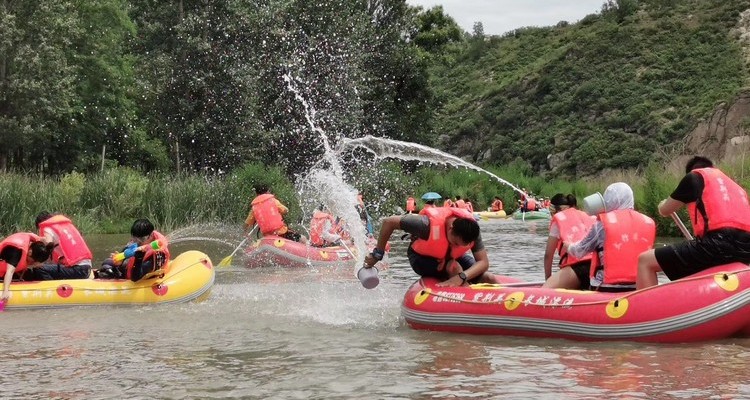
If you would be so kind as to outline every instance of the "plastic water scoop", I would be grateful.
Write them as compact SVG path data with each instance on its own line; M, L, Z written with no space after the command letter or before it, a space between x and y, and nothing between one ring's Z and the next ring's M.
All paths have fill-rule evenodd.
M606 212L604 200L602 194L598 192L583 198L583 208L586 213L593 216Z
M379 282L378 269L375 267L368 267L363 264L357 272L357 277L366 289L372 289L378 286Z
M120 263L126 259L132 257L135 253L137 251L138 247L136 243L132 243L122 252L118 253L113 256L113 262ZM155 240L148 245L154 250L159 250L159 242Z

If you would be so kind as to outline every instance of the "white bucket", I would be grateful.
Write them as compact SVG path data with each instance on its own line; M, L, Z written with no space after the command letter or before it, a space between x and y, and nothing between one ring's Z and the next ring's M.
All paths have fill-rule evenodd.
M606 212L603 196L598 192L583 198L583 208L586 213L593 216L597 215L601 213Z
M358 278L362 284L366 289L372 289L379 285L378 269L374 267L369 268L364 266L358 270L357 275Z

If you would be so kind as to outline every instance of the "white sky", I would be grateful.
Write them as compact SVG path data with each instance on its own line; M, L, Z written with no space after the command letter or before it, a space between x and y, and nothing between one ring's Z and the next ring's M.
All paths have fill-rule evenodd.
M481 21L484 29L484 33L488 35L500 35L506 32L517 28L531 26L541 27L554 25L563 20L573 23L587 15L600 12L601 7L605 0L406 0L407 4L428 9L437 5L442 5L445 13L449 15L467 32L472 33L474 22Z

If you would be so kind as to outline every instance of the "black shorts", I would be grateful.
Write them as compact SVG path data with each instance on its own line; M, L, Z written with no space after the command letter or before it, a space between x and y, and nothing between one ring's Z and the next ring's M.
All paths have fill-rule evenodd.
M416 253L410 245L407 251L407 256L414 272L423 277L433 277L442 281L449 279L450 277L446 268L439 270L437 269L441 266L438 259ZM471 267L476 262L472 254L468 252L455 260L462 266L463 270L465 270ZM480 276L468 281L470 283L477 283L481 276Z
M670 280L676 280L696 273L715 266L736 262L750 263L750 233L732 228L724 228L707 233L703 236L690 241L681 242L655 249L655 257L660 267Z
M591 260L585 260L569 266L574 272L578 279L580 283L579 290L590 290L590 276Z
M286 239L291 240L297 242L299 242L301 238L300 234L291 230L287 230L287 232L280 236Z

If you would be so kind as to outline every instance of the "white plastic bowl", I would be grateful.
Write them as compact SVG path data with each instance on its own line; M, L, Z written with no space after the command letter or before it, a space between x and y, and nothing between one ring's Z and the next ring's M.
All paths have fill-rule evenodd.
M584 198L583 201L583 208L586 213L593 216L597 215L601 213L606 212L605 205L603 197L601 193L597 192Z

